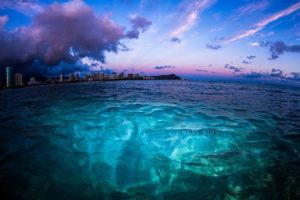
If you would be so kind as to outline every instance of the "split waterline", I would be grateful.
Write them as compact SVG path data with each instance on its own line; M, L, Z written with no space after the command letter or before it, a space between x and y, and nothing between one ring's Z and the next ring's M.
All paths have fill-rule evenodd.
M0 110L1 168L0 173L1 193L11 199L197 199L294 199L300 197L300 88L257 84L214 82L182 81L123 81L121 82L96 82L52 85L1 91L0 96L1 106Z

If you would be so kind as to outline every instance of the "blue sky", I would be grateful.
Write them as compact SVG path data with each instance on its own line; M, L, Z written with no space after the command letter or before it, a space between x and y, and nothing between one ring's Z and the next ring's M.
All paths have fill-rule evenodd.
M119 40L127 47L127 51L109 52L104 50L105 63L101 63L97 58L86 57L81 59L84 64L95 68L104 67L120 72L125 70L150 74L175 73L184 75L205 76L232 76L254 72L271 73L272 69L281 69L287 76L293 72L300 72L300 1L292 0L258 0L254 1L248 0L231 1L225 0L106 0L96 1L88 0L82 3L91 8L98 17L106 17L126 30L130 30L131 26L130 19L136 16L141 16L150 21L151 25L144 30L140 30L138 39L126 38ZM54 1L30 1L22 0L9 1L3 0L0 4L0 15L3 22L3 31L12 32L21 27L28 27L41 12L45 12ZM62 5L68 1L55 1Z

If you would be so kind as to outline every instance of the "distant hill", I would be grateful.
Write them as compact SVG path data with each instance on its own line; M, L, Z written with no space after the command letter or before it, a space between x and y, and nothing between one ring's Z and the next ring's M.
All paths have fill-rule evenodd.
M181 78L174 74L170 74L168 75L162 75L154 76L155 80L181 80Z

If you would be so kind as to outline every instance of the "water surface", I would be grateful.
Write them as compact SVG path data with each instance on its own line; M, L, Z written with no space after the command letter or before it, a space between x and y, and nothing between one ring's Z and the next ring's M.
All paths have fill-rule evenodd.
M0 156L0 177L1 195L5 199L187 199L300 199L300 89L296 87L224 82L177 81L116 81L114 82L96 82L52 85L0 91Z

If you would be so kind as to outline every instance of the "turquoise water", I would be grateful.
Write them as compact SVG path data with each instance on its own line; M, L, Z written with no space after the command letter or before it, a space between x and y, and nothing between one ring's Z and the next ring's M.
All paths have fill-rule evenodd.
M0 171L1 199L189 199L300 199L300 88L293 87L256 84L221 82L174 81L116 81L114 82L96 82L52 85L0 91L0 143Z

